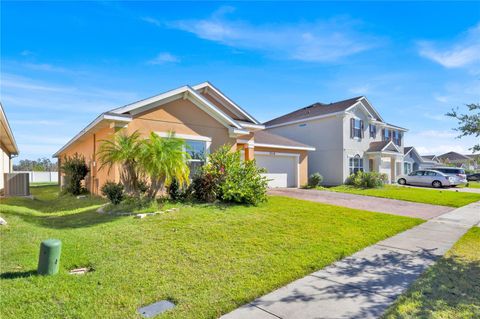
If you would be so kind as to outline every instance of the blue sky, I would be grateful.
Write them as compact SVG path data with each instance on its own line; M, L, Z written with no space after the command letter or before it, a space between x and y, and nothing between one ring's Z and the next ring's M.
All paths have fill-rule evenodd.
M315 102L331 102L364 94L388 122L408 128L405 143L416 146L421 153L441 153L451 150L465 152L474 144L473 138L455 139L455 122L443 115L453 107L480 101L480 2L317 2L291 3L287 2L231 3L209 2L104 2L1 2L1 99L21 151L20 159L50 156L101 112L186 84L210 81L259 120L264 121Z

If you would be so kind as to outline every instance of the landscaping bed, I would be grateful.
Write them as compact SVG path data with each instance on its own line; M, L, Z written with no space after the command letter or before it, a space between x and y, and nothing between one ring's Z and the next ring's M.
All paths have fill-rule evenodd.
M426 189L403 187L391 185L385 185L380 188L370 188L366 189L353 187L348 185L339 185L341 186L330 187L328 188L320 187L320 189L330 191L348 193L369 196L386 198L437 205L456 207L460 207L480 200L480 194L474 193L458 192L454 192L442 190Z
M412 287L403 295L397 301L387 312L384 317L385 319L404 318L442 318L446 319L469 318L480 318L480 227L474 227L455 244L451 250L414 283Z
M421 223L422 220L357 210L281 197L269 197L269 201L258 206L168 203L162 208L179 207L179 211L139 219L111 214L99 214L95 211L106 202L102 199L88 196L82 199L69 196L57 197L58 187L45 186L31 189L36 200L15 198L1 200L0 211L9 224L0 228L1 244L0 312L2 318L40 318L48 314L48 318L141 318L136 309L160 300L169 300L177 304L174 309L164 314L161 318L215 318L272 290L334 262L378 241ZM59 275L50 277L35 276L40 241L48 238L59 238L63 244ZM83 275L70 275L69 270L86 267L90 272Z

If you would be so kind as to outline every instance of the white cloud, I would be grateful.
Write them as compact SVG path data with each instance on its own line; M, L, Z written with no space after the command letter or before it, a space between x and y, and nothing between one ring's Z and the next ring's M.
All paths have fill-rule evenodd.
M437 114L425 113L424 115L426 118L438 121L446 121L451 119L449 118L443 114Z
M51 120L39 120L41 119L25 120L14 119L9 121L13 124L11 125L28 125L28 126L32 125L36 125L55 126L61 126L66 124L64 123L59 121Z
M276 58L288 59L313 62L329 62L367 50L379 45L381 40L371 36L364 35L355 30L361 29L361 24L357 21L350 20L345 18L340 18L310 23L284 24L254 25L245 21L227 19L225 15L234 11L232 7L222 7L206 19L194 20L182 20L169 23L170 27L195 34L199 38L216 42L238 49L255 50Z
M361 95L365 95L368 93L369 93L371 86L367 84L364 85L355 87L349 89L349 92L354 94Z
M25 63L24 65L25 67L33 70L42 71L52 72L65 73L72 72L67 69L62 67L60 67L54 66L50 64L44 63Z
M447 103L448 101L448 96L441 96L438 95L434 96L435 100L442 103Z
M140 19L148 23L152 24L156 26L160 26L162 25L160 21L154 18L150 17L143 17Z
M428 155L432 154L439 155L448 152L453 151L465 154L472 153L469 149L476 143L474 137L466 137L459 139L457 137L459 133L452 130L425 130L421 131L413 131L405 133L405 146L413 146L423 155Z
M447 68L452 68L465 67L470 65L480 63L480 23L468 30L457 39L454 43L447 45L442 45L429 41L423 41L419 42L419 48L420 46L419 54L438 63Z
M27 50L23 50L20 54L22 56L31 56L35 54L31 51Z
M163 52L163 53L158 54L155 58L147 62L150 64L157 65L169 63L179 63L181 59L167 52Z

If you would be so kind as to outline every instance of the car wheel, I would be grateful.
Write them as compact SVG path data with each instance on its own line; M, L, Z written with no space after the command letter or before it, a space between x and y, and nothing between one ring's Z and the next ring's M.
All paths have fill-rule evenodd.
M406 180L403 178L402 178L398 180L398 184L403 185L407 184L406 183Z
M442 183L440 181L436 180L432 182L432 186L435 188L440 188L442 187Z

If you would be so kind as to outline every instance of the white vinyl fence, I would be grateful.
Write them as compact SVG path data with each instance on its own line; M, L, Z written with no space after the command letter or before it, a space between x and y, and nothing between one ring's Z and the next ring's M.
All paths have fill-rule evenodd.
M16 171L12 173L28 173L29 175L29 179L30 183L53 182L59 183L58 182L58 172L48 172L28 171Z

